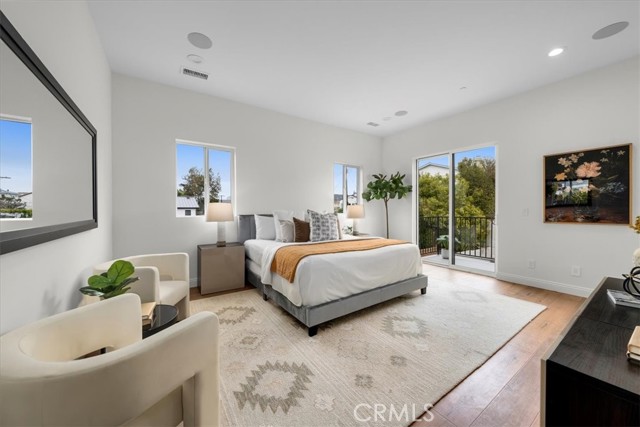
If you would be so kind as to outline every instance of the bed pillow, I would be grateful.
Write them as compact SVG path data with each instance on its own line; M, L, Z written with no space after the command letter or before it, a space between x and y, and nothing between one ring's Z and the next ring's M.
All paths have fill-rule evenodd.
M294 225L293 221L287 220L280 220L276 229L276 233L280 232L279 233L281 237L278 241L285 242L294 242L295 238Z
M294 242L308 242L310 234L310 223L299 219L294 217L293 219L294 227Z
M256 214L254 216L255 220L256 230L256 239L265 240L275 240L276 234L274 221L272 217L261 216Z
M275 231L275 240L280 241L284 241L280 233L281 229L280 221L282 220L293 221L293 212L284 210L277 210L273 212L273 219Z
M312 210L308 210L309 217L311 218L310 225L310 241L314 242L330 240L338 240L338 226L337 215L333 213L321 214Z

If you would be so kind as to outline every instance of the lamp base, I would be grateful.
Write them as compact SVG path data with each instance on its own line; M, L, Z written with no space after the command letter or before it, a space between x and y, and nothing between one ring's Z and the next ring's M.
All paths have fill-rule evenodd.
M222 247L226 246L226 232L225 223L223 222L218 222L217 239L216 247Z

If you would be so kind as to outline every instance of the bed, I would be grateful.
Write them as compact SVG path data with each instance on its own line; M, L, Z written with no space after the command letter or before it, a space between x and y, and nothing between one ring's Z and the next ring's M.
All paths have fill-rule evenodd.
M295 280L291 283L274 273L270 273L270 260L278 247L287 245L280 242L261 240L255 240L256 230L254 215L239 215L238 241L245 245L246 261L246 277L250 283L260 290L265 300L271 299L307 327L309 336L316 335L320 324L417 290L425 295L428 284L428 278L421 273L421 264L419 252L416 246L411 244L396 245L367 251L312 256L303 259L298 266Z

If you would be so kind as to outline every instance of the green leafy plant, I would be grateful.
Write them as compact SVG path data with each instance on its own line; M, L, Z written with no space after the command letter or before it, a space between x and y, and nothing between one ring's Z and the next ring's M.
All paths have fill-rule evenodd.
M130 277L135 271L133 264L130 261L118 260L111 265L107 271L99 275L94 275L88 278L88 286L80 288L80 292L86 295L93 296L99 296L105 299L117 296L126 292L131 288L127 286L137 281L139 277Z
M449 249L449 235L440 235L436 240L437 243L439 243L442 249ZM455 240L456 246L457 246L461 243L456 237Z
M412 191L412 185L405 185L403 181L406 175L401 175L400 172L396 172L388 177L382 174L374 174L373 176L374 180L368 183L366 191L362 192L362 197L368 202L372 200L383 200L385 205L386 227L386 237L389 238L388 200L393 199L401 199Z

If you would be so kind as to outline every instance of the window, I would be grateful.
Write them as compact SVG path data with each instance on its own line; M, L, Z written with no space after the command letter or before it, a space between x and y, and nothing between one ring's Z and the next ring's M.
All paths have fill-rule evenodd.
M234 173L234 149L232 148L182 141L178 140L176 151L176 216L180 217L204 215L206 206L209 202L220 202L233 203Z
M360 167L342 164L334 164L334 213L342 213L346 211L345 206L360 204L361 196L361 174Z
M33 215L33 190L32 167L32 125L29 119L16 118L4 116L0 119L0 219L31 219Z

